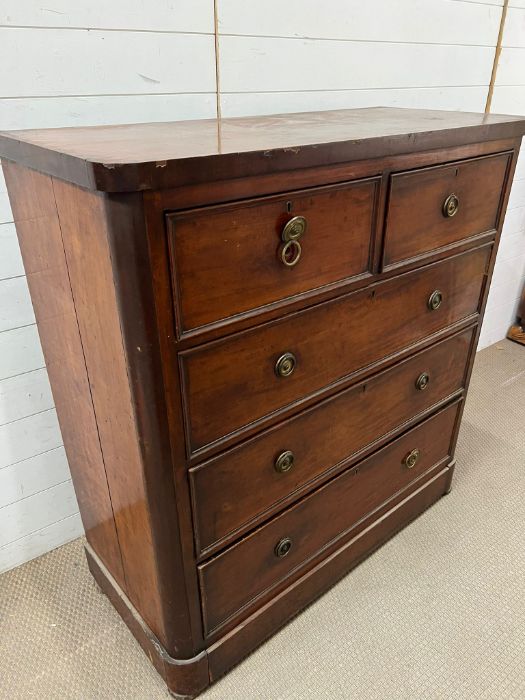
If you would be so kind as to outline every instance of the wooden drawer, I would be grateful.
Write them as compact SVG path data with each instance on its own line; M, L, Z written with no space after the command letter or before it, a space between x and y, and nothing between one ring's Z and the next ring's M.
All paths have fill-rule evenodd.
M384 248L383 269L397 266L415 258L419 258L447 247L451 249L465 240L489 231L495 235L499 217L506 176L511 157L511 153L502 153L439 166L435 166L413 171L396 173L391 178ZM446 198L456 196L458 204L455 210L453 201L447 215Z
M168 215L169 241L177 311L178 329L181 333L327 286L370 273L375 211L379 178L307 190L226 205L202 208ZM301 253L299 261L292 267L286 266L279 257L283 243L281 236L286 223L295 216L302 216L306 221L306 230L300 238ZM295 243L290 245L293 257Z
M208 634L270 589L311 560L322 551L342 538L359 522L431 469L440 466L449 460L459 404L455 403L406 433L382 449L328 483L215 558L198 567L205 629ZM408 468L406 460L414 450L420 451L415 466ZM285 550L288 540L292 543L287 554L278 556L279 546Z
M475 329L470 328L429 348L271 429L244 444L189 470L197 551L202 554L225 538L238 535L252 525L255 517L260 517L291 496L297 498L302 488L327 471L339 470L371 444L387 436L411 419L460 391L464 386L467 363ZM292 466L287 470L287 460L278 461L279 455L293 453ZM419 379L426 375L426 383Z
M187 442L193 452L270 414L313 395L326 387L347 379L352 373L387 357L458 321L477 313L491 247L488 245L414 271L279 320L179 354L182 370ZM289 377L278 376L275 369L280 358L288 352L296 357L295 369ZM443 301L437 310L429 310L428 301L435 290L441 290Z

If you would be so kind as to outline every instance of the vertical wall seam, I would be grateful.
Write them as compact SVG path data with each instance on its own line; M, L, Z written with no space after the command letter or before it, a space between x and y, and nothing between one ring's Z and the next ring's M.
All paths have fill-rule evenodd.
M504 0L498 35L492 70L485 110L486 115L490 112L496 78L502 46L502 42L508 7L509 0Z
M221 119L221 109L220 86L220 62L219 49L218 4L218 0L214 0L214 28L215 50L215 62L216 84L216 108L217 118Z

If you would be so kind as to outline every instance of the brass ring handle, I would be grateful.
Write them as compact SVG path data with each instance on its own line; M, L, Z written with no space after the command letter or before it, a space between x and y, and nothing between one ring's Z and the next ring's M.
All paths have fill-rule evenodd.
M294 216L285 224L281 234L282 243L279 249L279 258L284 265L288 267L292 267L296 265L301 257L302 249L299 239L305 233L307 226L307 222L304 216Z
M424 373L420 374L415 383L416 387L419 391L421 391L425 390L428 386L430 381L430 377L428 373L424 372Z
M434 311L438 309L441 305L443 300L443 293L439 290L435 290L430 296L427 302L427 307L428 305L429 310Z
M293 239L281 244L279 251L279 258L284 265L288 267L293 267L298 263L302 253L302 247L298 240Z
M294 465L295 457L293 452L289 450L283 452L276 458L274 466L275 470L279 473L285 473L291 470Z
M287 537L280 540L276 545L274 549L274 553L278 558L282 558L286 556L289 552L292 546L292 540L288 537Z
M444 217L449 218L455 216L459 208L459 200L458 196L454 194L450 194L443 203L442 208L442 212Z
M418 461L420 457L420 449L414 449L406 455L403 461L406 467L410 469L414 467Z
M297 362L296 358L294 354L290 352L287 352L279 357L275 365L275 371L278 377L287 377L291 375L295 369Z

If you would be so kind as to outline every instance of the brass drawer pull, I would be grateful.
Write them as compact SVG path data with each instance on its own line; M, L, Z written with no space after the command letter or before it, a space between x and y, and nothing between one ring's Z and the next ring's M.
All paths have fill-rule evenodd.
M295 216L286 223L281 234L282 243L279 249L279 257L282 263L288 267L293 267L298 263L302 253L302 248L299 240L306 230L307 224L305 217L301 216Z
M289 552L291 548L292 544L292 540L288 537L287 537L280 540L276 545L274 549L274 553L278 558L282 558L286 556Z
M275 367L275 371L278 376L282 377L286 377L290 376L293 372L295 368L297 363L296 358L294 354L290 352L285 352L277 361Z
M459 200L458 196L454 194L450 194L445 200L442 207L442 212L444 217L449 218L453 217L457 213L459 206Z
M428 386L430 379L430 377L428 373L424 372L424 373L420 374L415 383L416 387L419 391L421 391L425 390Z
M407 454L403 461L406 467L410 469L414 467L418 461L420 457L420 450L416 448Z
M438 309L441 305L443 300L443 293L439 290L435 290L430 296L427 303L429 310L434 311Z
M288 267L293 267L298 263L302 253L302 248L300 242L295 240L290 240L280 246L279 253L280 259L283 264Z
M285 473L291 470L294 465L295 456L293 452L289 450L283 452L276 458L274 466L275 470L279 473Z
M293 216L285 225L282 232L281 237L284 242L286 242L299 239L305 233L307 226L307 222L304 216Z

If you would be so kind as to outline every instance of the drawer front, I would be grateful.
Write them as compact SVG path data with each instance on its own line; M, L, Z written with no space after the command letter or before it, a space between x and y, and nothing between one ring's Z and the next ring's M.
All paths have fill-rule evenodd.
M503 153L410 172L392 174L387 217L383 265L384 269L433 252L438 249L460 243L466 239L485 232L494 231L497 227L507 170L510 162L511 153Z
M205 629L208 634L245 607L258 596L282 581L331 544L343 537L357 523L434 466L448 461L459 407L457 403L440 412L339 476L215 558L198 567Z
M285 318L204 346L180 353L189 447L193 452L277 410L299 401L369 365L401 350L433 333L477 312L485 273L491 249L489 245L409 273ZM430 297L437 289L441 294L441 304L432 311L429 307ZM296 360L289 359L290 352Z
M197 550L201 553L229 535L245 530L253 519L336 465L348 460L372 443L387 435L400 426L463 388L475 329L470 328L323 402L242 445L190 470L190 479Z
M354 277L370 274L373 229L379 179L368 180L325 187L229 205L211 207L168 215L169 238L179 331L183 332ZM282 240L296 235L287 223L294 217L303 217L307 227L296 242Z

